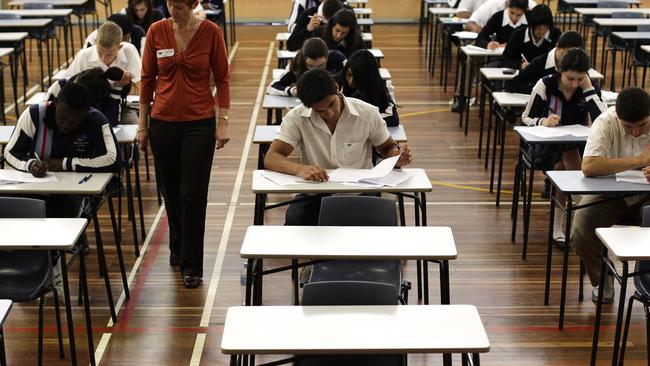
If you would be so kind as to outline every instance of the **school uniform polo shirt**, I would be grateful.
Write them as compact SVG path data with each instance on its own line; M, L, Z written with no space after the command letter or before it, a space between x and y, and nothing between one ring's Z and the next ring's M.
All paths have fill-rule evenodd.
M301 163L309 165L318 165L326 169L345 168L372 168L372 149L386 142L391 137L385 123L376 107L358 99L341 96L344 106L333 134L329 129L319 114L301 104L290 111L284 118L279 132L276 139L284 142L299 150L301 155Z
M75 57L72 63L66 71L64 77L68 78L82 71L95 67L99 67L105 70L113 66L117 67L132 74L133 76L132 82L136 83L140 81L141 75L141 68L142 66L140 56L136 48L131 43L125 42L121 42L121 47L117 54L116 58L110 65L106 65L99 57L96 46L92 46L81 50Z
M506 10L507 1L503 0L489 0L482 3L472 14L468 20L482 27L484 27L492 16L502 10ZM536 6L537 4L534 0L529 0L529 10Z

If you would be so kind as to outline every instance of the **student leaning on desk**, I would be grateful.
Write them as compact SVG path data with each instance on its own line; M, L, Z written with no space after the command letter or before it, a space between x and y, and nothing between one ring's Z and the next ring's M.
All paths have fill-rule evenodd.
M73 82L66 85L61 91L57 100L33 105L22 113L5 150L6 162L16 169L30 172L37 177L43 177L48 171L107 172L116 172L119 168L119 163L116 139L106 118L97 110L91 107L91 94L87 87L79 83ZM82 198L74 196L52 196L46 198L47 217L77 217Z
M596 119L592 125L583 156L582 169L584 175L589 177L609 175L633 169L642 169L646 178L650 183L650 95L643 89L636 87L629 87L620 92L615 107L610 108ZM624 219L632 216L640 221L641 207L645 205L650 197L646 194L611 200L577 210L573 222L571 240L575 247L576 252L583 262L592 285L595 286L592 292L592 300L597 301L598 286L604 284L603 303L611 303L614 297L613 278L610 273L604 281L600 277L602 243L595 234L595 228L612 226ZM603 200L599 195L586 195L579 201L581 206Z
M335 81L326 71L317 69L306 72L297 83L298 95L303 104L294 108L284 117L278 135L271 145L265 159L265 168L278 172L295 175L311 181L323 182L328 180L326 169L345 168L371 168L373 147L384 158L402 154L396 165L400 167L411 163L412 155L407 145L399 146L392 138L377 108L360 100L346 97L339 93ZM285 225L316 225L322 196L310 196L299 194L300 201L292 203L287 210ZM297 163L287 158L297 147L301 152L301 162Z

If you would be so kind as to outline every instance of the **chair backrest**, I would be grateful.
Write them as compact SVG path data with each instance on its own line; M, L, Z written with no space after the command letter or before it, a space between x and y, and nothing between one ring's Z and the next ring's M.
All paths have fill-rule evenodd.
M397 215L394 201L377 197L365 196L330 196L322 199L318 225L321 226L397 226Z
M302 305L323 305L327 306L342 305L398 305L398 298L397 289L393 284L376 282L356 281L322 281L318 282L305 283L303 290Z
M628 12L622 11L624 12L612 12L611 18L645 18L645 14L638 12Z
M45 201L37 199L16 197L0 197L0 218L42 218L46 217L46 208Z
M621 1L599 1L597 7L600 8L627 8L628 6L627 2Z
M21 19L21 17L19 14L5 13L0 13L0 19L8 20L11 19Z
M640 32L649 32L650 30L650 24L642 24L637 26L637 31Z
M26 9L53 9L53 3L47 2L27 2L23 4L23 8Z
M635 267L635 272L648 271L646 272L634 277L634 281L637 292L648 300L650 300L650 261L637 261ZM650 227L650 205L643 207L642 215L642 227Z

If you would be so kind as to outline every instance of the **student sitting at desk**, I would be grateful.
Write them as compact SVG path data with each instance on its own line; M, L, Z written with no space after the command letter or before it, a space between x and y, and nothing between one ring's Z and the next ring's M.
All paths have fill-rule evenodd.
M318 8L321 4L323 0L294 0L292 4L292 9L289 17L287 21L288 32L293 32L295 24L296 24L297 20L304 11L314 8Z
M105 70L112 66L118 67L124 71L122 79L111 83L113 97L110 105L104 103L102 110L111 124L137 124L138 120L137 110L129 108L121 108L121 95L129 94L130 88L140 81L141 67L141 60L137 50L132 44L122 41L122 32L119 26L113 22L107 21L98 29L97 40L97 45L82 50L77 54L65 73L65 77L69 78L84 70L95 67L99 67Z
M110 67L105 71L98 67L94 67L83 71L67 79L60 79L53 83L48 89L45 98L48 101L53 101L58 97L63 87L69 83L76 82L84 85L91 91L91 105L103 113L102 106L106 102L110 105L111 101L105 99L110 97L111 88L109 81L118 81L122 79L124 71L116 67Z
M541 55L547 54L556 44L561 34L560 30L554 27L553 15L549 7L544 4L540 4L529 11L526 15L528 23L528 27L522 27L514 31L508 41L503 54L500 66L517 69L522 69L527 67L529 62Z
M49 171L104 172L116 172L119 168L119 163L116 140L109 123L101 112L91 107L91 92L81 83L69 83L62 90L57 100L33 105L23 112L5 149L6 162L18 170L31 172L35 177L43 177ZM73 196L47 197L47 217L75 217L79 211L82 198Z
M533 59L526 68L522 69L511 81L506 84L506 89L510 92L529 94L536 82L545 76L553 74L557 72L557 65L559 65L561 59L568 49L573 48L583 48L583 40L579 33L574 31L567 31L560 36L556 47L550 50L547 54L541 55Z
M298 80L298 94L302 104L294 108L284 117L279 133L271 145L265 159L265 169L299 176L309 181L323 182L328 180L326 169L344 168L372 168L372 150L377 149L380 156L385 157L401 155L396 166L405 166L411 162L412 157L407 145L399 146L392 138L376 107L357 99L346 97L340 93L333 78L325 70L310 70ZM285 225L317 225L322 195L311 196L299 194L300 201L292 203L287 209ZM297 148L301 153L301 163L295 162L287 157Z
M528 0L508 0L507 7L505 10L495 13L488 21L476 38L475 45L481 47L486 48L490 50L494 50L500 47L504 47L515 30L519 28L525 28L527 21L525 14L528 9Z
M133 24L141 27L146 34L151 24L154 22L164 19L163 13L152 5L151 0L129 0L126 8L121 9L121 13L125 14Z
M342 72L338 78L338 82L344 95L362 100L379 108L380 114L388 126L391 127L399 125L399 117L397 113L397 108L394 95L394 89L391 83L384 80L381 77L376 59L369 50L359 50L353 54L347 61Z
M616 106L610 108L594 121L586 145L582 165L582 171L587 177L603 176L634 169L643 169L646 179L650 180L650 95L643 89L636 87L628 87L620 92L616 101ZM600 278L601 260L603 251L601 242L595 234L595 229L601 227L609 227L628 217L633 217L640 221L641 207L645 205L650 195L637 195L625 198L620 198L604 202L575 211L572 228L571 239L577 254L582 260L591 283L594 287L591 300L597 301L598 285L604 285L602 303L612 303L614 296L613 278L610 273L604 280ZM582 206L602 200L602 195L584 195L578 204Z
M108 17L106 21L112 21L120 27L122 31L122 42L130 42L139 51L141 47L141 40L146 35L146 31L140 27L135 25L125 14L115 13ZM82 48L85 49L97 45L97 37L98 29L96 29L88 35L85 40Z
M509 1L507 0L489 0L482 3L470 16L468 22L465 26L466 30L478 33L484 28L491 17L496 14L507 8ZM532 0L527 0L529 5L525 8L532 9L538 4Z
M587 73L590 68L589 56L581 48L574 48L567 51L560 63L559 72L545 77L537 82L522 115L522 122L530 126L541 125L552 127L564 124L577 124L588 125L602 113L606 111L606 107L599 96L599 87L591 81ZM536 152L539 168L543 170L579 170L581 163L579 148L574 145L535 145L540 148ZM553 237L558 246L563 247L565 239L563 220L564 216L559 208L555 208ZM567 198L559 197L562 202Z
M335 13L342 9L343 6L339 0L326 0L320 5L303 11L297 19L294 25L289 38L287 41L287 49L292 51L300 49L305 41L310 38L319 35L318 31L322 24L326 23Z
M267 93L272 95L293 96L297 96L295 83L306 72L311 69L323 69L332 74L338 73L343 69L343 65L346 59L340 51L328 50L326 43L321 38L311 38L305 42L301 50L296 55L289 65L289 69L284 72L278 81L273 82L267 89Z
M475 11L485 2L482 0L460 0L457 7L456 14L457 18L466 19L470 17L474 11Z
M350 57L352 53L360 49L365 49L364 42L363 42L355 13L351 10L345 9L341 9L331 18L325 26L321 26L315 33L326 42L329 50L337 50L343 53L346 57Z

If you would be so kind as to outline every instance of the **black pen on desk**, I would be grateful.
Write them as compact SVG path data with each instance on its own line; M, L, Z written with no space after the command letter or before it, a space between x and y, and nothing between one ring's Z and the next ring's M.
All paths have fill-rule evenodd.
M78 183L81 184L89 180L92 176L92 174L89 174L89 175L82 178Z

